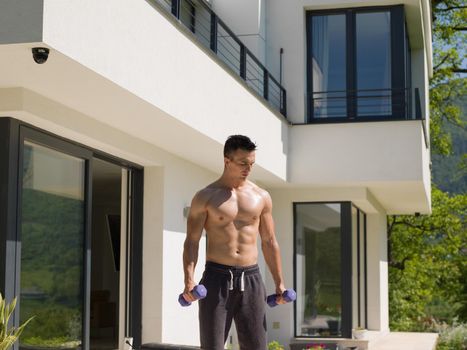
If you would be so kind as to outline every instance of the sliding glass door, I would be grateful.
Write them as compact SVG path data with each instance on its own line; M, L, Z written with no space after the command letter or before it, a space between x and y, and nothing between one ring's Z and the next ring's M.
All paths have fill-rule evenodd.
M349 202L310 202L306 203L294 203L295 277L295 286L297 293L297 300L295 304L295 337L336 337L351 338L351 329L360 326L367 327L367 321L366 220L366 214Z
M142 250L143 171L139 166L78 144L11 118L0 118L0 139L5 141L0 149L0 283L0 291L9 301L18 296L17 306L11 318L12 325L16 326L34 316L19 340L19 349L78 349L82 350L123 348L123 339L132 337L135 348L141 346ZM101 296L110 296L103 301ZM91 251L95 253L92 261Z
M20 233L21 241L20 274L20 323L33 316L33 320L24 331L20 343L23 348L87 348L83 342L86 337L86 316L87 260L87 212L88 208L87 183L89 152L63 142L29 130L24 130L22 141L22 152L20 192Z
M296 277L296 285L298 297L296 302L297 312L297 336L330 337L338 337L342 335L341 319L342 313L342 260L341 256L342 232L341 203L297 203L295 207Z

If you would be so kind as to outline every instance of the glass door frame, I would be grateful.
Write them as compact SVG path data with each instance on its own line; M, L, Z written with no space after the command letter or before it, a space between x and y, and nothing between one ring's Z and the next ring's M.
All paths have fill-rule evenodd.
M294 289L297 290L297 246L296 247L297 233L295 227L297 220L297 206L305 204L340 204L341 208L340 216L341 228L341 306L342 310L341 319L341 324L342 334L339 338L352 338L352 247L352 242L351 209L352 203L347 201L314 201L312 202L293 202L293 248L293 277ZM297 333L297 303L294 303L294 337L318 339L327 337L313 336L304 336Z
M92 183L91 179L92 171L93 157L103 159L128 169L132 176L128 186L131 196L128 200L132 215L128 226L130 230L129 237L130 247L128 259L129 263L129 290L128 305L129 314L124 315L128 324L124 337L133 337L133 344L137 347L141 345L142 315L142 262L143 194L144 174L142 166L99 151L10 117L0 117L0 206L6 209L0 211L0 291L7 300L11 300L20 294L21 253L21 209L23 154L24 141L27 140L63 153L85 160L85 182L83 264L83 335L81 349L89 350L90 322L90 310L91 242L90 238L91 228ZM19 302L12 317L12 326L19 326ZM13 349L18 349L17 342Z
M91 239L90 241L91 228L92 181L91 181L92 167L92 152L82 147L25 126L20 126L18 168L18 211L17 213L18 223L22 223L22 190L23 158L25 140L80 159L84 160L84 208L83 212L84 218L83 233L84 231L82 257L83 261L82 288L83 301L82 316L82 341L81 345L82 349L89 349L90 321L90 291L91 251ZM20 291L21 257L21 249L19 249L18 256L16 286L16 290ZM21 241L21 228L18 224L18 241ZM19 312L22 303L18 303L18 307L16 312Z

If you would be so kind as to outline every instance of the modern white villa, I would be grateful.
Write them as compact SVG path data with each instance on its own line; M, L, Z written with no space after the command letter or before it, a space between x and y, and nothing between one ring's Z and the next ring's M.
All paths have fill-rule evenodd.
M428 79L432 71L431 10L429 0L296 0L0 0L0 292L9 300L19 297L13 323L17 325L35 315L15 349L128 349L127 340L138 347L192 349L199 346L197 304L182 309L177 300L183 289L182 251L186 233L186 218L193 195L223 173L223 144L230 134L248 135L258 146L252 180L271 193L277 238L280 245L286 287L297 290L297 302L267 309L268 341L278 341L288 349L301 349L323 343L327 349L433 350L436 335L391 333L389 328L387 215L431 213ZM274 283L263 259L259 262L269 295L274 292ZM199 279L204 269L206 239L203 235L196 273ZM369 330L364 340L353 339L352 330L360 327ZM225 348L238 349L234 328Z

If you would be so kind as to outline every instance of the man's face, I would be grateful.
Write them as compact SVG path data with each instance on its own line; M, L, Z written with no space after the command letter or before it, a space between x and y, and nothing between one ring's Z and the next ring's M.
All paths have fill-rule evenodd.
M255 151L248 151L239 149L231 153L230 157L225 157L224 159L226 171L232 176L237 178L246 179L250 173L255 162Z

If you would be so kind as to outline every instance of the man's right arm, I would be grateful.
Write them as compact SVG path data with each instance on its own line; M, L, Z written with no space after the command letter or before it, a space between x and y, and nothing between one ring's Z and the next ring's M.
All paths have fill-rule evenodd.
M199 243L207 216L207 206L206 193L203 191L199 191L194 197L192 201L187 221L187 235L184 243L183 260L183 265L185 278L184 279L185 287L184 292L185 298L189 301L193 301L188 293L193 289L196 284L194 280L194 272L198 257Z

